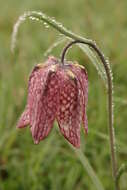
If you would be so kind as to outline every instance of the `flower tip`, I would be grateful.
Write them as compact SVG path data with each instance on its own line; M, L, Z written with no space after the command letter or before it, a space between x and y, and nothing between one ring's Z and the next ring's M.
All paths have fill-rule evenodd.
M76 144L69 142L70 145L75 149L80 149L80 143Z
M75 145L75 148L79 149L80 148L80 144L76 144L78 145Z
M19 126L17 123L16 128L17 129L21 129L22 127L23 126Z
M69 141L69 144L70 142L72 146L77 149L78 148L79 150L80 146L80 140L77 142Z
M34 144L37 144L35 145L39 144L39 140L34 140Z
M88 128L85 128L85 133L87 137L88 134Z
M24 125L20 122L18 122L16 126L16 129L21 129L27 127Z

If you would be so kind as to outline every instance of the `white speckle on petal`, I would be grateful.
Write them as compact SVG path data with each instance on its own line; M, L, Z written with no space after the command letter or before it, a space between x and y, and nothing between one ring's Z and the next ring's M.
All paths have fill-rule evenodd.
M74 93L72 91L70 95L72 96L70 97L74 97Z
M62 128L66 131L68 131L68 125L64 124L66 125L62 125Z
M64 107L66 106L62 106L61 109L62 112L64 112L66 108Z

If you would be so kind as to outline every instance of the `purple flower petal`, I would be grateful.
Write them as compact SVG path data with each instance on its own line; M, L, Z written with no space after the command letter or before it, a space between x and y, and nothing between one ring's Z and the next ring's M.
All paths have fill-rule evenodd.
M58 81L54 70L52 70L56 67L48 67L44 69L44 70L40 68L38 71L33 71L35 72L31 74L35 76L30 77L29 86L29 92L28 103L30 106L30 122L32 127L31 128L32 135L36 144L38 144L40 140L44 139L49 133L51 129L53 126L53 124L55 117L58 101Z
M88 122L86 112L86 108L88 100L88 76L86 71L84 67L79 65L80 64L75 63L77 64L70 64L71 71L75 74L80 84L79 84L81 89L82 97L82 119L84 128L86 133L88 133Z
M17 128L23 128L30 124L30 120L29 109L27 106L26 108L22 114L17 124Z
M61 132L68 141L76 147L80 147L80 133L81 115L81 104L79 96L79 90L77 84L76 78L71 78L71 76L67 76L69 75L63 70L61 73L60 80L61 85L60 92L60 103L59 108L57 112L57 119L60 129Z

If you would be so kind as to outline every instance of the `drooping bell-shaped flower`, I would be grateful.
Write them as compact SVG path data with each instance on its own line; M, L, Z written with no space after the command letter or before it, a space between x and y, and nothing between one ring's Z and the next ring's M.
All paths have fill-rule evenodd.
M87 134L88 128L86 110L88 95L88 77L85 69L81 66L76 63L68 62L61 64L57 58L53 57L49 57L49 59L45 63L35 66L29 78L28 90L28 94L27 105L18 122L17 127L20 128L26 127L29 124L31 131L35 144L37 144L47 136L51 130L55 119L57 120L59 127L61 132L68 141L76 147L80 147L80 128L81 124L82 124Z

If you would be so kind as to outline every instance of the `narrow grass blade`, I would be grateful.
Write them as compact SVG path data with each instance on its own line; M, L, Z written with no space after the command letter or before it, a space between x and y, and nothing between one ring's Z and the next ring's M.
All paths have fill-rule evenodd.
M86 54L87 54L87 55L97 70L99 75L100 75L104 82L107 87L107 79L105 71L103 66L97 58L95 54L87 45L83 44L78 44L79 48Z
M79 149L74 149L73 147L73 149L75 152L78 158L82 164L84 168L87 172L92 181L95 186L97 190L104 190L104 188L101 182L93 169L86 156L85 156L81 150L82 149L77 150Z

